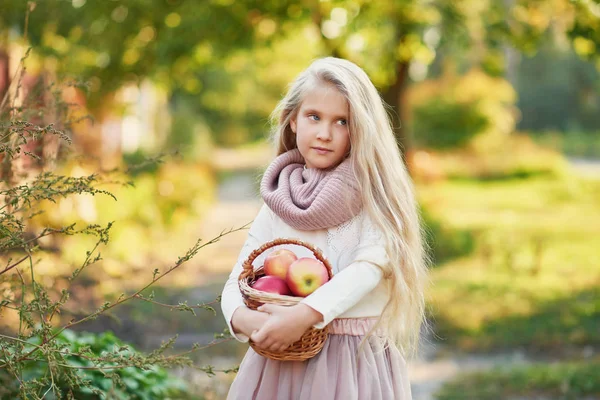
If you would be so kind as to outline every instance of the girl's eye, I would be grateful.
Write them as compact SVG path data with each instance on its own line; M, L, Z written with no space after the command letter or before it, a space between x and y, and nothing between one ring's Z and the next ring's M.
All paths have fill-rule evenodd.
M308 116L308 118L313 120L315 121L319 121L320 118L318 118L320 117L314 114L312 114Z
M344 119L342 119L338 121L339 124L344 126L347 125L347 121Z

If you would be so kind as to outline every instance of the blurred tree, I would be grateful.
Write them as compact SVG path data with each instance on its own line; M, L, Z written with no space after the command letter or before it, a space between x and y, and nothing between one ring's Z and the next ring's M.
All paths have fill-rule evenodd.
M600 53L593 51L600 46L600 4L598 0L506 0L502 1L478 0L431 1L417 0L368 2L364 1L349 0L310 3L313 8L313 22L317 24L330 54L343 56L357 61L367 69L376 83L382 90L383 97L392 108L395 123L399 140L407 151L411 147L410 134L406 129L408 119L406 89L410 80L421 80L427 76L428 66L443 57L456 58L467 69L471 66L481 66L494 75L507 75L509 80L514 83L515 49L532 55L548 36L548 30L566 31L579 54L594 58Z
M390 115L398 141L407 153L411 147L410 134L404 121L408 120L406 101L406 89L411 74L415 79L423 78L427 67L435 58L437 45L449 40L461 40L465 35L465 14L460 8L462 2L468 0L448 1L432 1L416 0L375 2L348 0L349 1L310 2L312 21L317 27L325 44L326 51L331 55L344 57L353 60L365 68L374 82L380 89L383 98L390 107Z
M522 115L519 125L519 129L531 131L540 131L549 130L590 132L597 131L600 126L600 73L590 62L585 62L575 55L570 48L562 49L555 45L548 44L533 57L523 58L517 71L518 106Z
M0 17L0 95L4 92L10 83L2 74L9 62L6 50L10 41L18 40L27 31L27 40L21 40L22 44L36 46L35 57L29 60L30 71L48 70L61 76L72 76L89 84L86 105L97 119L101 119L114 108L113 98L116 90L128 83L138 84L148 76L167 91L169 98L181 92L195 96L196 103L205 86L212 87L211 96L201 101L207 103L214 99L215 88L220 98L227 97L232 82L227 75L227 64L239 49L249 49L273 33L274 29L262 15L260 1L215 1L197 2L182 0L135 0L94 2L85 0L25 2L21 0L4 0ZM197 110L210 112L215 108L208 106ZM275 3L269 10L277 14L278 9ZM34 10L26 17L28 7ZM216 130L219 134L226 130Z
M45 61L44 66L91 81L91 102L97 105L109 94L126 82L137 82L145 76L154 75L168 84L179 79L178 73L194 60L200 65L225 57L237 48L251 46L253 42L253 17L260 2L247 1L241 2L217 1L152 0L98 1L75 0L68 2L60 0L46 0L35 3L34 10L29 17L28 29L28 39ZM6 40L0 46L6 47L7 30L20 35L24 33L26 21L25 16L28 3L21 0L4 0L0 17L0 31Z
M595 61L599 70L600 68L600 0L573 0L569 2L575 9L574 15L572 19L572 25L568 28L567 32L569 36L573 41L575 50L581 57Z
M596 82L600 65L600 54L597 50L600 46L600 1L596 0L506 0L502 2L491 2L488 12L482 14L485 19L487 46L481 62L488 72L505 75L518 91L519 99L518 105L523 115L519 127L523 129L591 129L598 124L598 90ZM596 68L590 63L584 63L581 59L596 62ZM520 54L526 56L517 62ZM579 61L573 54L580 56Z
M101 109L117 88L128 82L138 82L148 75L168 90L170 97L181 97L195 104L193 109L204 118L217 137L231 137L234 143L257 137L274 97L280 96L282 78L289 79L306 58L319 55L331 55L349 58L365 67L390 107L398 137L406 151L411 147L407 121L406 88L411 80L424 80L432 63L442 64L444 57L464 57L463 64L484 66L489 73L504 74L514 63L514 49L533 53L553 26L567 32L579 55L594 58L600 41L598 0L434 0L372 1L360 0L301 1L217 0L197 2L186 0L126 0L120 1L46 0L37 2L29 21L29 42L37 47L45 68L74 75L90 82L89 106L94 109ZM0 22L0 93L3 89L2 66L7 58L2 52L8 41L24 31L26 2L22 0L3 0ZM266 89L265 99L254 105L253 93ZM281 65L284 56L285 72L275 71L268 64ZM269 84L264 69L275 76L276 84ZM286 50L277 47L281 42L294 44L294 48ZM305 39L293 41L292 34ZM317 43L305 37L318 37Z

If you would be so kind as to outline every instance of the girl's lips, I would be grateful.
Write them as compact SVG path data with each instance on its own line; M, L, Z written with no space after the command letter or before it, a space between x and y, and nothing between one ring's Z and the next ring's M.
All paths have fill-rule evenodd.
M313 148L317 153L321 155L326 154L332 151L330 150L314 147Z

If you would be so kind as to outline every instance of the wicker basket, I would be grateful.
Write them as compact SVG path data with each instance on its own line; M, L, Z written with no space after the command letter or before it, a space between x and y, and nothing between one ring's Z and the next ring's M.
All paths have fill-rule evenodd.
M263 245L251 253L243 265L243 270L239 277L239 287L245 303L248 308L255 310L263 304L271 304L285 306L291 306L299 303L304 298L265 292L252 288L252 284L259 278L265 275L262 265L254 270L253 263L256 258L265 251L276 246L288 244L302 246L313 252L314 256L326 266L330 279L332 275L332 268L319 249L307 243L294 239L276 239ZM260 348L250 341L250 345L258 354L271 359L285 361L301 361L309 359L318 354L322 349L328 334L328 328L318 329L310 327L299 340L282 352L272 352Z

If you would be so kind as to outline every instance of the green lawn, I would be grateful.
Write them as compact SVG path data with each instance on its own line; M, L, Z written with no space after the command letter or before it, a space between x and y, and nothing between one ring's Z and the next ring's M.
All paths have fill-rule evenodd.
M480 351L520 346L529 351L554 351L559 354L584 345L600 346L598 331L600 324L600 207L600 181L584 180L573 177L558 179L540 177L521 180L487 181L448 181L418 186L420 200L430 213L451 228L471 230L476 240L476 249L471 255L439 265L432 272L432 286L429 292L430 306L436 335L445 342L465 350Z
M597 399L600 394L600 359L584 363L580 362L557 364L539 364L508 369L496 369L484 372L461 375L455 380L443 386L437 394L437 400L467 400L530 399L557 399L572 400Z

